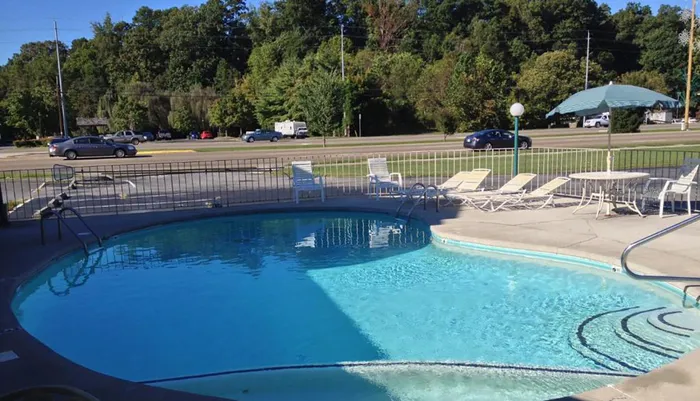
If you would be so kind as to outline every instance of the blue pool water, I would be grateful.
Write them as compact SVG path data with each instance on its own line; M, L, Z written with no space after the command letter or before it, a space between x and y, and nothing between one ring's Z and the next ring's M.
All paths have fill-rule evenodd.
M12 306L24 329L60 354L88 368L126 379L244 400L291 399L315 399L309 394L326 394L334 388L347 396L357 389L359 398L380 400L485 399L527 399L563 396L620 380L622 375L635 375L670 362L700 345L697 310L681 308L680 296L658 287L636 283L620 274L560 263L449 248L432 244L428 228L416 221L408 225L383 215L343 213L240 216L174 224L124 235L107 241L104 250L88 257L76 253L59 260L19 290ZM442 362L446 364L386 365L391 361ZM297 367L305 365L324 365L310 369L257 370L266 367ZM343 362L369 362L362 366L336 366ZM491 365L509 365L505 371ZM523 372L519 367L537 367Z

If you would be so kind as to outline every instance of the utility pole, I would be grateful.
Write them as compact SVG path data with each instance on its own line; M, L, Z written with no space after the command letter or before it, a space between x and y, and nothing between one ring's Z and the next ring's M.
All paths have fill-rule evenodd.
M345 74L344 55L344 26L341 22L340 28L341 44L341 73L342 79L344 82L345 78Z
M341 76L344 85L345 80L345 76L344 53L344 26L341 22L340 26L341 48ZM344 136L348 136L348 130L349 126L345 125L346 118L345 105L343 108L343 120Z
M590 31L588 31L587 38L587 46L586 61L585 82L585 87L584 89L588 90L589 72L589 64L590 44Z
M63 119L63 137L69 137L67 118L66 114L64 93L62 81L62 76L60 58L59 49L58 30L56 21L54 21L55 37L57 64L58 73L59 93L62 121Z
M590 31L587 31L587 43L586 60L585 81L585 85L584 89L586 90L588 89L589 73L589 66L590 44ZM583 124L585 124L586 120L586 116L583 116Z
M60 94L59 79L57 74L56 79L56 99L57 103L58 111L59 129L63 130L63 120L62 116L61 99Z
M695 44L694 41L695 17L696 7L696 0L692 0L691 23L690 28L688 48L688 65L686 91L684 124L682 124L682 129L685 130L689 129L689 117L690 97L691 87L692 73L693 49Z

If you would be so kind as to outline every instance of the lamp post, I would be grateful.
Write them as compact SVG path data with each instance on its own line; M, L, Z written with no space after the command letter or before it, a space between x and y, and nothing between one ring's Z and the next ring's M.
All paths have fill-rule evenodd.
M514 176L518 174L519 143L518 139L519 129L519 118L525 113L525 109L523 105L519 103L514 103L510 108L510 114L515 118L514 143L513 173Z

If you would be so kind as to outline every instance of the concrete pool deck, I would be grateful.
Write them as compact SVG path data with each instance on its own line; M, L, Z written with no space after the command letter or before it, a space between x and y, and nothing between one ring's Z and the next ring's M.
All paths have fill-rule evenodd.
M0 353L12 350L19 358L0 363L0 394L34 385L57 384L75 386L95 395L102 400L128 400L137 399L160 400L206 400L215 398L176 392L117 379L83 368L61 357L22 330L10 308L10 303L16 287L39 271L53 259L68 252L80 249L80 245L65 231L63 241L56 241L55 222L47 223L47 246L40 246L38 221L16 222L9 227L0 229L0 290L4 296L0 311ZM595 208L591 206L572 216L572 208L514 211L489 214L446 206L436 213L433 204L429 204L427 210L416 209L414 216L428 223L435 234L441 237L479 244L577 256L618 266L621 252L631 242L685 219L687 215L662 218L653 215L643 219L636 216L617 216L595 220ZM344 198L321 203L309 201L296 205L290 203L250 205L223 209L206 209L90 217L86 219L93 229L104 237L168 222L239 213L316 210L359 210L393 213L398 205L397 201ZM604 388L567 398L571 400L601 401L606 400L694 400L700 393L700 349L676 361L644 375ZM631 266L641 273L700 276L700 224L689 226L638 249L630 257ZM686 292L685 306L697 305L700 294L700 286L688 286L684 283L673 283Z

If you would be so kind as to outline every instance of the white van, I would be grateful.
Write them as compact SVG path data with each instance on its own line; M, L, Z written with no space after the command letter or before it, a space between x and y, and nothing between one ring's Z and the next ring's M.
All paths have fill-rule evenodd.
M282 133L282 138L300 138L308 135L307 132L307 126L305 122L297 121L292 121L288 120L283 122L275 122L275 131Z

